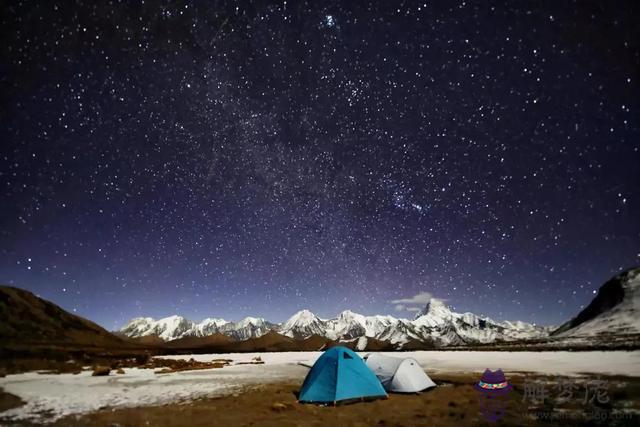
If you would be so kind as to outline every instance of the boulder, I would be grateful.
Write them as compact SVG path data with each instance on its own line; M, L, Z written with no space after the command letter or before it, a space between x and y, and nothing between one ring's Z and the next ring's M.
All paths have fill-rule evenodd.
M93 371L92 376L108 376L111 370L111 368L107 366L96 366Z
M280 412L288 409L289 407L287 404L279 402L276 402L271 405L271 409L276 412Z

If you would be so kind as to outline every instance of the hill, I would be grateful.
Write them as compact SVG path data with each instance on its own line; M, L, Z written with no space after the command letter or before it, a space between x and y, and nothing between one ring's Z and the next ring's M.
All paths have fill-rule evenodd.
M127 342L94 323L81 317L74 315L51 303L36 296L31 292L13 287L1 286L0 291L0 341L5 345L13 344L22 346L33 345L48 345L94 347L121 347L126 346Z
M551 333L551 337L602 337L610 335L640 335L640 268L632 268L617 275L606 282L599 290L595 298L576 316Z

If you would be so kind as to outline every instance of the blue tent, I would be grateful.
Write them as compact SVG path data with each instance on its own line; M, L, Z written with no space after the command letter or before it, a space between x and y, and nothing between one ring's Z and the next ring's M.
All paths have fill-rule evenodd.
M379 380L359 356L350 349L341 346L337 346L326 350L315 363L305 379L300 392L299 402L334 403L353 399L376 398L388 397Z

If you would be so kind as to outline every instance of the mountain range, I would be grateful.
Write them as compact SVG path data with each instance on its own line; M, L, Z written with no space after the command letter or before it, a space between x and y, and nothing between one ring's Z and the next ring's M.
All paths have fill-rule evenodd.
M598 337L614 334L640 335L640 267L623 272L605 283L591 303L575 317L558 328L551 326L539 326L520 321L498 321L471 313L455 313L441 300L433 299L411 320L385 315L366 316L347 310L330 319L323 319L308 310L300 310L281 324L269 322L262 318L248 317L236 323L217 318L209 318L197 323L180 316L172 316L157 320L147 317L135 318L120 329L119 333L130 338L157 337L165 341L183 339L187 337L205 337L213 334L222 335L240 341L258 338L271 332L297 340L304 340L315 336L338 342L357 342L364 346L368 339L387 343L397 349L414 348L416 343L431 347L442 347L530 341L535 342L552 341L589 336Z
M180 316L172 316L157 320L147 317L133 319L118 332L128 337L135 338L154 335L166 341L188 337L201 337L218 333L240 340L260 337L270 331L292 338L300 340L316 335L332 340L341 341L353 340L361 337L372 338L393 344L400 348L405 344L414 340L431 343L436 346L459 345L542 338L548 336L550 329L523 322L500 322L470 313L456 314L440 300L433 299L411 320L379 315L366 316L347 310L330 319L323 319L308 310L300 310L282 324L271 323L262 318L248 317L238 322L229 322L222 319L206 319L198 323L186 319Z
M17 360L23 358L26 363L35 360L56 360L62 365L70 357L88 360L109 357L134 357L143 359L151 354L204 353L251 351L276 351L319 350L336 344L345 345L353 349L370 351L481 347L500 350L541 349L627 349L640 348L640 267L618 274L601 287L592 302L573 318L559 327L542 327L523 322L498 321L471 313L455 313L442 301L433 298L412 320L385 316L366 316L345 310L334 318L324 319L307 310L301 310L282 323L276 325L261 318L249 317L233 323L219 318L209 318L197 323L176 315L158 320L146 317L133 319L118 332L112 333L90 321L67 312L58 306L27 291L13 287L0 287L0 366L17 369Z
M221 333L237 340L243 340L260 337L278 326L261 318L247 317L237 322L231 322L218 318L208 318L198 323L188 320L181 316L174 315L157 320L149 317L134 318L120 329L119 333L130 338L138 338L146 336L156 336L164 341L168 341L188 337L201 337Z

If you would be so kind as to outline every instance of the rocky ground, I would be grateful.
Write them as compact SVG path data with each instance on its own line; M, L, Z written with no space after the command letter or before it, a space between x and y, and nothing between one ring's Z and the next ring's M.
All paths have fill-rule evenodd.
M13 373L35 371L58 374L69 373L77 374L85 370L92 370L95 375L107 375L111 373L121 373L127 368L133 368L152 369L161 368L163 373L204 369L221 368L230 364L232 360L222 358L206 361L197 361L192 358L188 360L150 357L147 353L132 357L115 358L97 357L91 359L78 359L70 358L65 361L42 359L35 358L31 359L12 360L7 368L0 368L0 377ZM259 360L246 363L263 363Z
M58 420L53 426L182 426L187 424L191 426L323 426L330 425L353 426L409 426L420 425L441 426L459 426L496 425L486 420L480 412L478 392L472 386L477 380L477 374L441 374L433 377L439 387L423 393L407 395L391 394L388 399L344 405L337 407L297 403L296 395L301 384L289 382L249 386L228 396L196 400L188 403L119 409L115 410L107 408L81 416L70 416ZM585 404L585 390L596 391L590 385L591 378L578 379L562 377L572 383L573 395L568 399L559 399L558 385L562 378L548 376L512 375L510 380L514 387L506 402L506 413L497 425L506 426L540 425L557 426L601 425L626 426L638 425L640 406L640 379L624 377L600 377L606 384L608 402L603 402L602 396L589 395ZM19 399L5 395L0 400L0 405L20 404ZM540 390L546 390L547 396L543 399L534 399L532 392L534 384L540 398Z

